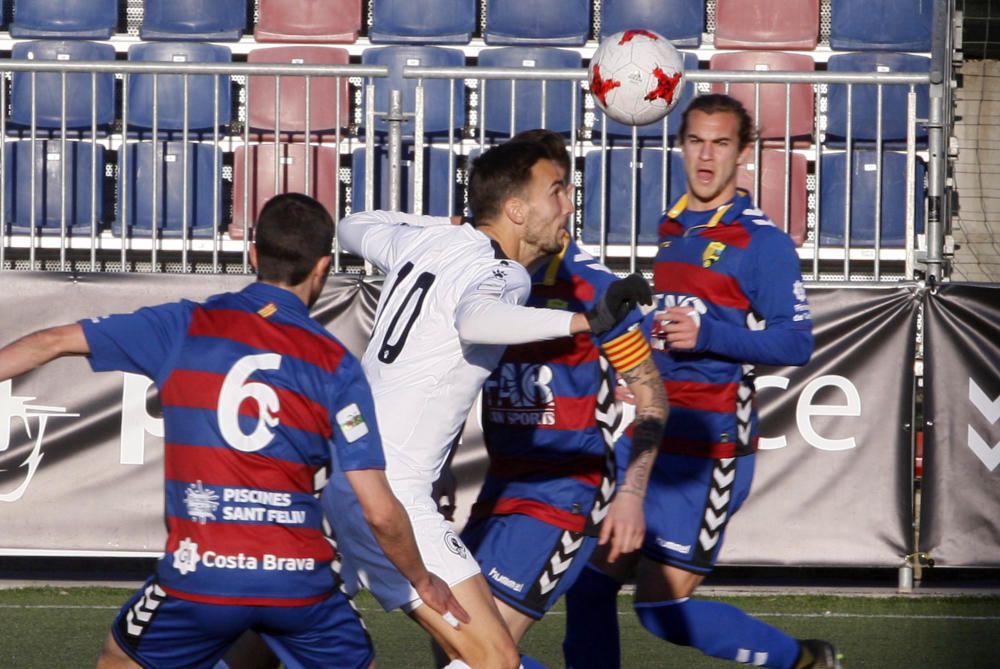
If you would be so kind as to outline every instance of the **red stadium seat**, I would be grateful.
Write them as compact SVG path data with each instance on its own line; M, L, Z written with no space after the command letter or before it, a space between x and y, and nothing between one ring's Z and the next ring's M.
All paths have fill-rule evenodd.
M287 41L300 42L328 42L351 43L356 41L361 27L361 0L260 0L259 19L254 32L255 39L259 42Z
M306 177L306 144L267 143L237 148L234 158L233 219L228 231L232 239L243 239L246 226L251 227L261 208L270 198L279 193L296 192L308 194L322 203L333 216L338 217L337 197L338 191L338 153L336 147L311 145L308 184Z
M306 127L307 111L310 135L314 138L332 140L337 127L346 128L350 122L350 103L347 77L311 76L309 87L309 105L306 109L306 77L251 76L249 86L249 121L252 131L258 134L258 138L272 138L276 132L283 140L303 140ZM345 49L322 46L283 46L255 49L248 54L247 63L330 65L348 64L349 54ZM276 79L279 80L280 91L277 120L275 115ZM337 102L338 92L340 103L338 108Z
M759 173L759 190L754 201L778 227L786 231L794 241L796 246L801 246L805 240L807 213L807 160L803 154L777 149L761 150L759 165L755 165L751 160L749 164L741 165L738 172L738 186L747 190L753 195L755 188L756 174ZM790 156L789 173L785 171L785 155ZM785 215L786 187L788 200L788 213L787 220Z
M760 84L759 97L760 108L755 103L755 85L746 83L728 84L728 93L743 103L757 124L761 140L783 140L785 136L786 99L790 100L789 134L792 140L811 138L814 126L814 96L812 86L808 84L795 84L790 86L790 97L786 92L786 84ZM814 60L810 55L757 51L744 51L729 53L719 53L711 57L710 70L783 71L810 72L814 71ZM712 86L713 92L727 92L727 84L717 83Z
M819 25L819 0L796 0L792 2L785 0L717 0L716 10L715 47L722 49L814 49L818 43Z

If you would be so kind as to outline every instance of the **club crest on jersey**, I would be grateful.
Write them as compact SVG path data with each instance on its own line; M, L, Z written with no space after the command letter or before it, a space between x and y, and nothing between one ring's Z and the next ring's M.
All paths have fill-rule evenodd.
M447 530L444 536L444 542L448 549L448 550L464 559L468 557L468 550L456 534L451 530Z
M348 442L353 442L368 434L368 427L356 403L351 403L339 411L336 415L336 420Z
M712 241L708 243L702 255L702 264L704 268L708 268L716 262L720 260L722 254L725 250L726 246L724 243L716 241Z
M198 550L198 544L187 537L181 541L178 547L173 553L173 565L183 576L196 570L201 556Z
M260 316L264 318L269 318L275 314L278 310L277 306L273 303L269 303L256 312Z
M185 491L185 503L189 516L204 525L207 521L216 519L215 512L219 505L219 496L213 489L204 487L202 481L198 480L195 484L190 484Z

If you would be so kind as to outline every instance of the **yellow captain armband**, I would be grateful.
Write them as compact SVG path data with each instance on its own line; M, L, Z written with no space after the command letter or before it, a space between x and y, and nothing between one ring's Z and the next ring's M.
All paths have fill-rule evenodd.
M619 373L624 373L634 368L651 354L650 346L638 327L634 327L625 333L604 344L602 348L613 368Z

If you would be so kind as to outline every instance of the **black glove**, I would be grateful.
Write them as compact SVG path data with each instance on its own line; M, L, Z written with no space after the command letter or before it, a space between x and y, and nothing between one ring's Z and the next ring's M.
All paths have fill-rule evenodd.
M631 310L639 304L652 305L652 294L648 282L637 272L612 283L592 310L584 313L593 334L601 334L613 328L628 315Z

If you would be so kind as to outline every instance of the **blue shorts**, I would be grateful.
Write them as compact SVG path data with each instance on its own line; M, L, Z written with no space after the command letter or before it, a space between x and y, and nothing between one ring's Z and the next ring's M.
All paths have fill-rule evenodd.
M152 577L122 608L112 626L112 634L122 650L141 666L155 669L212 667L245 630L255 630L289 669L318 666L363 668L370 666L374 652L370 639L356 611L344 596L338 592L316 604L304 606L240 606L199 603L167 595Z
M752 454L734 458L712 459L660 452L656 460L645 498L646 534L641 553L654 561L705 575L714 567L723 542L725 529L733 514L742 506L750 491L756 456Z
M541 618L571 586L590 558L597 544L597 538L560 528L526 515L514 514L471 520L460 536L479 563L494 596L519 611L537 620Z

